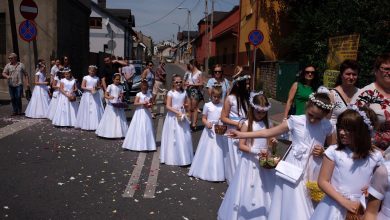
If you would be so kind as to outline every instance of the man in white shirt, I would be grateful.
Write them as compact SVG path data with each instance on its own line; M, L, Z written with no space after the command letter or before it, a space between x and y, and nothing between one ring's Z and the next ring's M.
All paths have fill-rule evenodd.
M51 80L52 83L53 81L55 76L56 76L60 69L60 64L61 64L59 59L56 59L55 61L55 65L53 65L53 68L52 66L50 74Z
M130 93L133 83L133 79L134 75L136 72L134 65L132 63L134 62L131 60L129 61L126 57L125 61L127 65L123 67L122 68L122 75L123 75L125 79L125 83L124 81L126 91L125 95L125 99L128 100L129 100Z

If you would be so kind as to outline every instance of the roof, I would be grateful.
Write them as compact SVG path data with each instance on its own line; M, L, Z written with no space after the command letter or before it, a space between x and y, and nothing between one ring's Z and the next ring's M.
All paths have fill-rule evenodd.
M231 12L215 11L214 10L213 23L213 24L217 23L224 18L226 18L224 17L230 13ZM203 23L205 23L205 21L206 17L202 18L197 24L199 25ZM211 12L207 17L208 21L211 21L211 14L212 16Z
M131 14L131 10L129 9L109 9L107 8L105 9L113 15L117 17L125 22L129 24L133 27L135 26L133 20L134 16Z

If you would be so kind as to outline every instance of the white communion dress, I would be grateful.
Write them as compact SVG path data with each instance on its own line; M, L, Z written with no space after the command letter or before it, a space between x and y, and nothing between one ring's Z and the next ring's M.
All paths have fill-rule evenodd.
M368 193L377 199L382 201L380 211L377 216L377 220L389 220L390 218L390 161L385 161L383 165L376 169L376 170L372 179L372 181L368 190Z
M58 102L60 93L59 89L55 89L55 91L53 91L52 98L50 102L49 107L47 114L47 118L51 120L52 120L57 109ZM56 82L56 87L60 87L60 82L61 82L57 75L54 78L54 79Z
M188 175L193 176L199 178L203 180L212 181L225 181L224 166L223 147L227 145L227 139L225 136L216 134L213 127L212 129L205 127L200 138L194 158ZM218 123L219 121L223 105L222 103L216 104L209 102L204 105L203 110L203 115L207 115L207 120L214 125Z
M233 178L230 183L224 198L218 212L218 220L246 220L250 219L255 220L268 220L268 214L271 204L271 199L274 188L275 178L275 173L274 169L267 169L260 167L258 154L255 154L243 151L242 156ZM255 138L251 147L257 150L254 152L259 152L261 148L267 150L267 139L263 138ZM262 121L258 122L253 122L253 131L261 130L266 128L264 123ZM246 125L249 124L247 120Z
M123 108L117 108L112 105L112 103L116 103L120 101L120 94L124 92L123 87L119 85L112 84L107 87L107 92L115 99L108 100L104 113L95 132L98 136L106 138L120 138L125 137L127 130L127 121L124 110Z
M92 92L88 90L85 90L81 98L80 105L78 111L76 128L80 128L84 130L96 130L104 112L103 106L100 95L96 89ZM83 77L83 81L86 81L86 88L91 89L96 87L100 79L96 76L92 76L88 75Z
M57 106L52 122L53 125L57 126L61 126L74 127L76 124L76 117L78 108L78 104L77 101L69 101L68 97L63 94L60 92L58 100ZM75 84L76 80L73 78L69 80L65 78L64 78L60 80L62 82L65 93L74 95L73 88Z
M335 163L334 169L332 174L331 183L335 190L347 198L353 201L359 201L363 195L362 190L365 187L369 186L370 180L373 174L375 168L383 163L383 158L380 152L376 150L364 159L353 159L353 152L347 147L342 150L336 150L337 145L331 145L325 152L325 154L329 159ZM310 220L326 220L330 219L335 220L344 220L348 211L332 198L326 195L325 198L318 204Z
M32 95L25 112L25 116L31 118L46 118L47 113L49 108L50 98L48 92L48 86L46 85L35 85L34 88ZM39 83L40 82L45 82L46 79L45 74L39 71L34 75L38 76Z
M190 128L189 121L184 118L183 120L177 118L175 112L168 111L165 119L163 127L161 145L160 162L169 165L174 165L183 166L191 164L193 157L193 153L192 138ZM167 95L172 98L172 107L180 111L185 115L184 108L184 103L187 95L185 91L182 92L170 90Z
M123 148L135 151L152 151L156 150L156 147L154 131L152 116L150 110L142 105L138 105L135 111L124 141L122 147ZM141 92L137 93L135 97L139 97L139 102L142 103L149 102L152 98L152 94L148 90L146 94Z

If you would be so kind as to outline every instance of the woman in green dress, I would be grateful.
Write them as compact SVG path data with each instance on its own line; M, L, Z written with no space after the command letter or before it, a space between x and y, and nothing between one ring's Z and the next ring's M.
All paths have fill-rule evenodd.
M313 65L308 65L301 71L299 76L298 81L293 84L290 89L284 113L284 119L287 119L289 114L298 115L303 115L305 112L305 106L310 94L317 91L318 86L319 77ZM295 109L295 110L290 112L289 111Z

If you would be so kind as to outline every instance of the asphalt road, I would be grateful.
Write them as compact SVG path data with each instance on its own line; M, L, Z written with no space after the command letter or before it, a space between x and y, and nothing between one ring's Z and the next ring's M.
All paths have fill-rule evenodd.
M51 125L49 120L34 120L23 117L9 117L11 106L2 104L0 108L0 177L1 181L0 194L0 218L11 219L184 219L216 219L216 215L227 187L225 182L211 183L186 176L190 168L164 165L159 163L159 151L153 152L135 152L122 150L122 139L110 140L97 137L94 133L71 128L57 128ZM154 110L162 113L154 121L154 125L157 135L157 146L160 146L161 130L166 112L161 99ZM167 82L171 82L172 73L183 75L184 71L182 67L174 64L166 64L168 75ZM195 152L202 130L202 126L193 135L193 144ZM125 112L130 123L133 110Z

